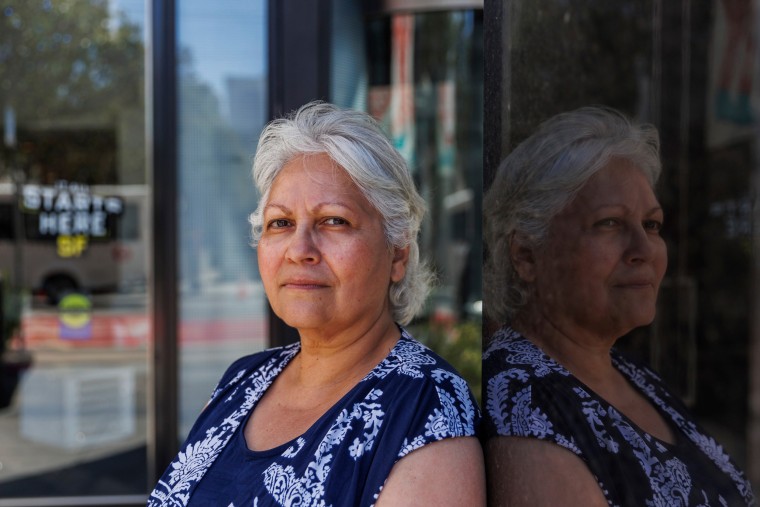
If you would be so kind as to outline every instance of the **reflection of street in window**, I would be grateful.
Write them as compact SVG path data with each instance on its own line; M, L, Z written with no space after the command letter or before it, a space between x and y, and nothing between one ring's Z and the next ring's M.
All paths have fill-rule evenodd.
M68 236L70 235L60 235L56 238L57 246L57 252L59 256L64 258L81 256L84 252L88 243L88 237L84 235Z
M25 185L22 192L23 198L23 209L26 213L38 216L38 229L37 233L41 236L72 235L81 235L97 237L106 237L110 232L107 227L107 216L112 215L118 216L123 212L124 203L122 198L110 196L105 197L92 194L88 186L60 181L53 187L49 187L33 185Z

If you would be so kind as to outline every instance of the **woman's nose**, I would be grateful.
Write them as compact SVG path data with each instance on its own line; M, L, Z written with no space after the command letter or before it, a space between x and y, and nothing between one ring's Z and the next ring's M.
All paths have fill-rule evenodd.
M642 226L632 228L629 238L629 243L627 251L627 260L630 262L649 262L654 258L655 250L655 246L653 243L653 239L646 229Z
M311 228L304 226L297 226L294 231L287 246L286 258L292 262L299 263L314 263L319 262L321 256L314 237L314 232Z

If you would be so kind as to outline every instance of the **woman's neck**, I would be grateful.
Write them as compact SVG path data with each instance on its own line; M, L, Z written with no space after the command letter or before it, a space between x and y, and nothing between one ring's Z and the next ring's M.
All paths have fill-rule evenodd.
M367 325L359 325L328 336L322 331L299 330L301 341L301 350L290 369L290 380L304 387L327 387L355 380L355 384L387 356L400 337L400 331L390 315L383 315Z
M513 328L520 333L567 370L577 379L599 396L625 415L646 432L666 442L675 443L673 431L649 400L644 397L613 365L610 350L618 337L601 336L588 332L573 332L571 327L563 327L537 313L531 315L524 312L513 322Z
M256 406L245 428L245 438L249 448L255 450L270 449L301 435L355 386L379 363L386 357L401 336L399 330L389 315L383 319L377 319L369 326L337 333L317 335L301 329L301 349L268 389Z
M591 387L608 385L611 378L619 376L612 364L610 351L618 337L600 336L587 330L577 328L570 325L558 323L537 311L526 310L519 314L513 324L513 328L524 336L580 380Z

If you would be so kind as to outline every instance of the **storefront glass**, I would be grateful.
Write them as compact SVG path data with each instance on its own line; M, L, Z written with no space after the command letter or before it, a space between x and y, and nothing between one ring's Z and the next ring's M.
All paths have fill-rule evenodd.
M750 0L695 2L631 1L492 1L506 22L500 31L503 68L496 78L501 91L501 104L493 115L501 129L500 138L489 143L501 145L501 156L505 156L544 120L558 113L591 104L615 107L637 120L655 124L660 132L663 170L657 191L665 212L664 236L668 245L669 267L660 292L656 322L618 341L618 345L652 365L683 398L701 422L748 473L755 487L760 483L760 414L756 400L760 390L758 320L758 239L757 222L758 162L757 1ZM485 172L493 174L495 164Z
M480 389L482 262L481 229L483 114L483 33L482 10L469 10L394 14L369 18L366 28L367 75L363 83L367 92L353 94L352 99L365 98L367 111L381 122L392 141L408 162L419 190L428 204L428 212L419 238L421 253L436 273L437 280L424 313L410 326L413 334L444 356L467 378L477 396Z
M144 493L146 485L146 421L147 355L150 344L146 286L149 274L150 196L146 172L144 77L145 11L144 0L86 1L75 2L10 0L0 4L0 101L3 144L0 159L0 498L87 495L123 495Z
M177 21L178 43L178 176L179 333L179 439L183 440L227 366L235 359L267 347L267 304L258 272L255 250L250 246L251 237L248 216L256 208L257 200L251 176L251 166L259 133L268 119L267 68L267 1L227 0L221 10L216 4L198 0L178 1Z

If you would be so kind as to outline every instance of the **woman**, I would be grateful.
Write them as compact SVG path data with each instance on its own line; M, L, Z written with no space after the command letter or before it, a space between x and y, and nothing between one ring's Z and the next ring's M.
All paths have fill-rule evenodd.
M317 102L305 105L289 118L274 121L262 132L252 171L262 198L251 218L263 285L274 312L299 332L301 342L241 358L227 370L179 453L152 493L148 505L295 505L314 506L417 505L484 505L485 482L480 445L474 434L481 415L464 380L440 358L412 338L399 324L408 323L424 302L429 274L420 262L416 238L425 208L402 158L369 116Z
M660 234L664 216L653 190L660 172L658 135L654 127L633 125L616 111L599 108L585 108L551 118L504 160L484 201L486 239L491 259L486 269L491 285L485 299L487 315L506 326L497 331L484 352L484 382L486 386L486 453L489 505L659 505L748 505L755 502L748 481L717 443L704 432L654 373L633 363L611 348L619 337L654 320L657 294L667 264L666 246Z

